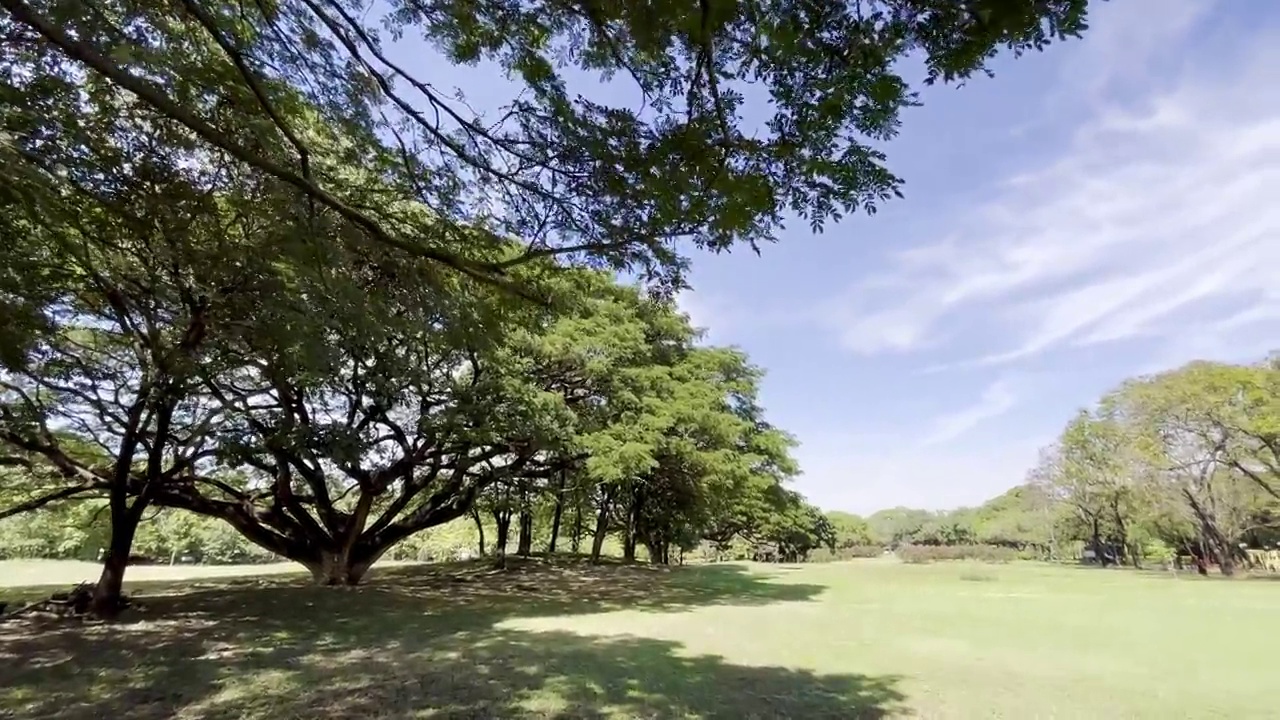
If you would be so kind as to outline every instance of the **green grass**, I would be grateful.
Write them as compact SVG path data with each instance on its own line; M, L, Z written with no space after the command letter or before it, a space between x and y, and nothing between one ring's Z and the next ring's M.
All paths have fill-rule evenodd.
M80 582L92 582L97 580L102 568L101 564L70 560L0 560L0 588L8 586L70 586ZM302 566L291 562L249 565L142 565L129 568L126 578L131 583L158 581L179 581L205 578L306 572Z
M134 585L144 609L120 625L0 623L0 717L263 718L440 718L527 717L556 718L715 717L873 718L904 715L926 718L1148 718L1273 717L1280 713L1272 658L1280 627L1280 582L1230 581L1036 565L980 566L957 564L915 566L874 560L801 567L711 565L669 571L644 567L530 563L499 575L474 564L383 568L361 589L322 589L291 575Z

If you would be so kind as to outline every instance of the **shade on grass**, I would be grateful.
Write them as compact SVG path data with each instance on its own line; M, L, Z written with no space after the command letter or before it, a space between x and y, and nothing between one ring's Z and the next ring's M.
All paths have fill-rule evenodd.
M1214 581L1026 565L975 568L951 563L916 568L878 560L789 569L723 565L676 569L531 562L499 576L475 564L386 569L361 589L323 589L284 577L143 586L145 612L119 627L0 625L0 707L19 718L100 716L218 718L357 717L734 718L1019 717L1264 717L1276 707L1265 654L1279 629L1280 583Z

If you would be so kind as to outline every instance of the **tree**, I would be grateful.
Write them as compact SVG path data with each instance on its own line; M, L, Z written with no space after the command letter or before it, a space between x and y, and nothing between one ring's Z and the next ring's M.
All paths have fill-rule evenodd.
M1053 555L1055 517L1052 513L1051 500L1043 487L1033 482L1017 486L1003 494L986 502L974 511L974 523L977 542L1022 550L1033 549L1045 557Z
M328 259L347 269L341 280L327 276L325 293L297 292L295 304L277 300L278 317L271 324L291 328L285 337L274 331L241 335L226 348L226 370L205 377L207 391L226 411L226 423L218 430L221 464L243 475L243 482L185 486L165 495L164 503L225 519L258 545L307 565L320 581L330 584L354 584L385 551L409 535L464 515L479 492L498 482L510 486L542 463L545 453L564 442L569 416L561 398L537 384L524 346L531 326L536 328L535 307L515 307L482 289L439 278L425 262L403 263L393 251L361 243L349 257ZM502 525L496 547L505 548Z
M92 605L93 612L108 617L116 612L129 551L140 520L165 486L188 474L210 452L205 431L218 411L195 394L198 370L207 361L209 340L257 306L272 283L276 270L256 257L261 224L270 220L260 211L246 215L244 208L261 200L265 191L214 157L200 157L184 129L164 122L110 88L77 80L62 74L43 78L15 76L2 90L14 103L5 105L5 124L24 134L21 142L6 145L5 154L29 159L25 175L3 181L12 203L8 220L21 241L38 245L41 251L25 258L41 291L27 297L29 311L38 315L41 331L27 339L25 351L0 378L0 444L34 472L28 478L59 474L68 485L6 511L20 511L79 495L106 494L112 533Z
M792 491L779 488L776 495L778 501L775 512L767 518L755 535L758 540L756 560L786 562L801 562L807 559L809 552L822 547L833 549L836 538L834 528L820 509L804 501L800 495Z
M684 262L678 247L720 248L771 241L789 212L819 228L832 217L878 205L901 186L875 145L895 135L901 109L918 101L903 76L902 59L921 58L926 82L957 82L983 71L1001 47L1018 55L1085 30L1087 0L939 3L929 0L895 0L870 4L716 0L658 6L554 0L397 0L372 8L342 0L283 0L264 2L93 0L82 3L4 0L5 31L57 51L46 63L15 52L5 60L26 74L49 75L56 66L125 94L198 139L203 147L288 186L309 202L341 216L369 238L478 278L500 283L512 265L556 254L636 269L677 284ZM316 109L323 124L381 146L371 153L399 193L432 209L432 220L408 227L388 224L351 197L351 181L314 166L315 150L290 113L301 102ZM385 37L417 36L454 64L496 63L523 91L493 116L484 116L391 59ZM528 243L518 258L472 257L456 240L480 227ZM571 78L586 73L631 90L579 87ZM764 122L749 121L748 99L768 97Z
M763 520L756 515L762 495L768 496L797 473L789 452L795 441L766 422L756 397L760 373L739 350L724 348L692 348L672 369L672 400L663 407L670 424L657 449L655 466L634 484L632 510L638 519L637 527L659 562L666 562L671 544L677 544L682 551L691 549L704 539L724 541L735 535L748 535L759 528Z
M1137 564L1146 543L1154 542L1157 552L1181 551L1194 557L1202 574L1210 563L1217 563L1224 574L1232 574L1242 554L1242 542L1255 542L1270 531L1276 499L1271 482L1275 457L1269 445L1275 421L1277 386L1272 363L1241 365L1195 362L1171 371L1130 380L1103 397L1093 411L1083 411L1069 424L1058 444L1045 453L1035 474L1036 485L1049 491L1051 498L1070 508L1073 521L1062 528L1068 536L1084 540L1102 552L1128 552Z
M1130 531L1136 510L1135 501L1143 470L1132 450L1134 443L1116 415L1117 409L1106 401L1098 414L1081 412L1068 426L1059 442L1061 465L1059 479L1061 490L1075 507L1080 519L1089 528L1089 540L1093 550L1105 565L1108 561L1120 562L1127 556L1137 565L1140 561L1140 553L1130 546Z
M494 326L524 327L543 310L470 288L465 278L442 279L425 260L404 261L396 250L369 241L340 215L319 210L260 176L236 176L234 167L157 138L156 126L183 136L187 131L147 115L113 108L109 97L62 124L90 125L98 145L33 140L49 165L39 202L17 207L33 218L28 227L45 235L50 261L72 277L43 311L51 329L4 380L3 440L18 453L13 459L51 468L74 483L12 509L102 491L112 496L113 533L95 610L106 615L117 598L133 535L146 508L157 503L222 518L268 550L298 560L329 582L353 582L391 543L465 509L473 481L500 477L532 458L536 417L507 409L535 397L538 390L497 369L480 377L481 366L510 367L511 350L487 340L508 335ZM421 215L422 209L380 203L382 186L370 182L364 204L391 221ZM49 431L54 422L68 427L75 441L98 447L111 462L101 463L69 451L67 438ZM318 170L344 159L342 144L323 144L313 137L313 146L334 150L314 158ZM152 131L128 164L119 159L137 147L143 127ZM491 236L479 236L468 241L475 254ZM494 241L487 250L500 255L513 246Z
M974 511L969 508L962 508L948 513L940 513L922 525L920 529L913 537L912 542L924 545L968 545L976 543L977 533L975 525Z
M1199 530L1199 543L1217 562L1224 576L1233 574L1240 554L1240 540L1251 527L1268 483L1241 471L1247 465L1260 469L1266 464L1255 459L1263 446L1255 438L1240 431L1237 423L1245 420L1241 400L1249 394L1248 373L1241 375L1236 367L1207 363L1193 363L1176 370L1125 384L1116 394L1115 402L1125 408L1139 432L1157 487L1180 498L1190 519Z
M934 514L930 511L899 507L878 511L866 518L874 536L879 543L893 547L914 542L925 525L934 519Z
M835 548L847 548L861 546L868 546L876 544L869 523L860 516L843 512L834 511L825 513L835 536Z

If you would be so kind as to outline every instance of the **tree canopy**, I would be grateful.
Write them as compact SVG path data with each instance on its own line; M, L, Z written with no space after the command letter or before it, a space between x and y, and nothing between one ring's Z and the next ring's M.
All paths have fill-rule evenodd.
M1085 30L1086 0L946 3L918 0L826 4L785 0L709 0L687 5L524 0L246 0L0 0L0 268L0 453L6 516L88 498L103 503L111 523L95 607L112 612L133 543L150 510L182 510L221 522L265 550L305 563L325 583L353 583L387 550L424 529L466 516L493 515L499 536L519 517L520 551L530 550L534 515L551 507L551 547L566 512L594 523L593 555L607 533L621 534L628 557L641 545L660 563L699 543L748 538L787 558L836 541L832 523L785 485L797 472L789 435L767 423L756 396L761 374L738 349L706 346L669 299L683 285L690 249L760 248L792 217L818 228L850 211L870 211L901 188L881 149L916 96L903 61L922 61L921 82L958 82L981 72L1001 48L1018 55ZM512 97L502 107L477 110L425 71L467 65L495 67L511 82ZM403 44L438 54L440 64L401 64Z
M356 233L477 277L498 281L515 265L555 254L644 272L655 278L680 283L685 246L722 249L771 241L789 214L820 228L833 217L874 206L898 192L902 181L886 168L879 143L896 134L902 109L919 102L901 63L907 57L923 61L923 82L960 82L982 71L1001 48L1017 54L1084 31L1087 0L944 3L916 0L824 4L789 0L704 0L699 3L636 4L550 0L403 0L371 5L355 0L173 0L169 2L3 0L7 92L39 92L41 102L25 99L26 123L6 128L14 152L40 166L43 146L93 141L73 113L97 104L135 103L153 122L180 128L187 151L226 162L287 187L297 202L344 219ZM513 85L512 99L486 114L393 50L401 42L429 49L454 65L484 64L501 71ZM372 169L398 194L430 210L414 223L393 222L361 200L366 189L325 156L310 128L316 122L345 138L344 159ZM520 251L494 259L461 244L479 229L519 240Z

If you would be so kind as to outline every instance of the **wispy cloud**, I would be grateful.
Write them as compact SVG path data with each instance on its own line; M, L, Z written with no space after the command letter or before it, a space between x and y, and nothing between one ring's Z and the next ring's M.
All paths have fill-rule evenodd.
M1018 397L1014 392L1009 381L1002 379L990 384L975 403L960 410L944 414L934 419L928 433L919 444L920 448L947 443L960 437L985 421L1005 414L1017 404Z
M1221 333L1226 323L1241 333L1277 326L1280 312L1280 204L1280 94L1264 92L1280 69L1280 37L1261 38L1218 57L1212 67L1188 63L1169 71L1169 58L1177 55L1179 40L1207 3L1185 2L1137 3L1145 12L1111 15L1094 23L1103 33L1089 38L1082 80L1064 90L1089 110L1061 154L995 187L988 202L957 222L954 235L915 247L894 257L889 276L857 284L845 297L838 330L845 347L862 354L921 351L967 333L998 339L986 353L960 360L962 364L995 365L1032 357L1051 350L1146 338L1157 348L1184 342L1187 334ZM1119 86L1131 91L1140 78L1147 94L1107 92Z

